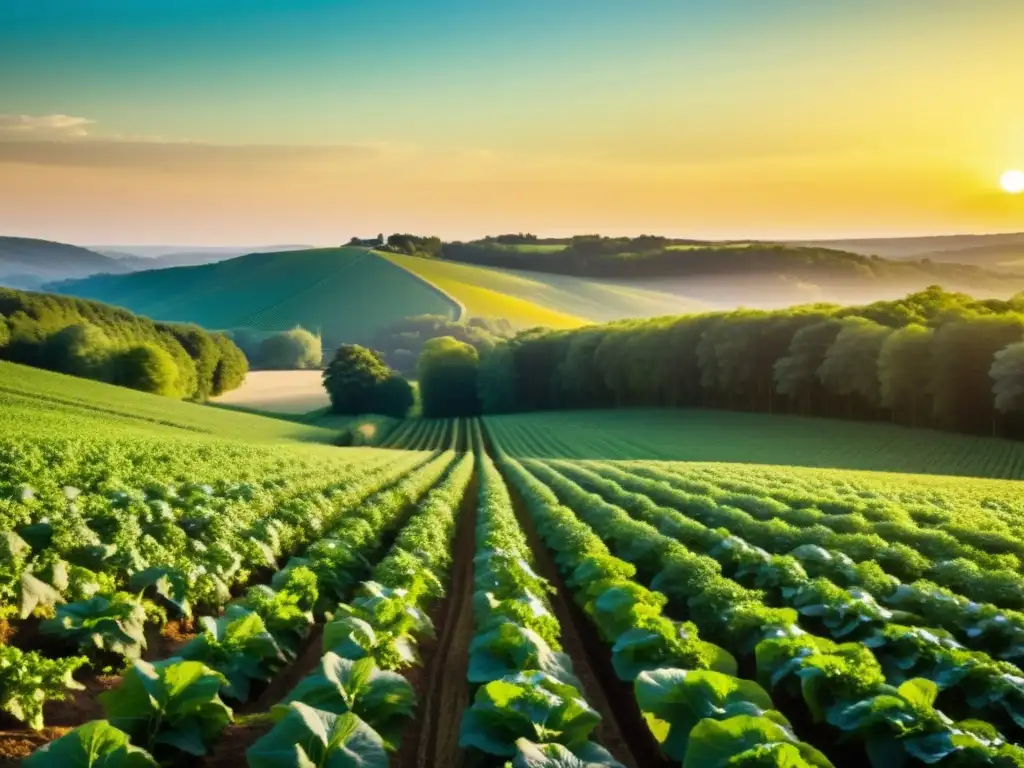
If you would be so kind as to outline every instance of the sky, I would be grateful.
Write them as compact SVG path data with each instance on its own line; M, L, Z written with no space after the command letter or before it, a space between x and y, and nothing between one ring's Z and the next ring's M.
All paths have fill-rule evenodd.
M1018 0L224 0L0 0L0 233L86 244L329 244L381 232L407 231L458 240L515 230L553 236L588 232L718 238L805 238L1024 231L1024 196L1002 193L998 181L1005 169L1024 168L1024 2Z

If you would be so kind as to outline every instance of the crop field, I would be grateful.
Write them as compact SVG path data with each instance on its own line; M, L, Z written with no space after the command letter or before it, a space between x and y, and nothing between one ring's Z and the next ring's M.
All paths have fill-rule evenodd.
M592 322L608 321L629 317L645 317L701 310L701 305L665 293L608 282L568 276L492 268L399 254L381 253L384 257L426 279L462 303L470 316L504 317L517 327L546 326L556 328L573 328Z
M874 423L707 410L663 409L618 409L532 413L488 417L487 422L500 434L516 441L517 455L540 458L598 459L651 459L677 461L722 462L929 474L1024 480L1024 443Z
M358 247L254 254L210 265L119 275L101 275L63 285L62 292L125 307L139 314L159 320L193 322L205 328L216 330L244 328L266 331L288 330L297 324L322 334L328 345L369 339L377 329L403 317L419 314L456 315L457 307L453 302L405 270L399 269L381 257Z
M301 414L328 407L330 402L322 382L322 372L318 370L297 370L293 371L250 371L241 387L213 399L217 403L276 413Z
M148 434L131 419L132 404L100 435L57 428L60 418L77 425L79 407L39 398L33 407L53 413L26 433L0 420L0 757L29 766L447 766L686 766L1024 766L1024 562L1024 501L1017 481L704 461L668 461L611 450L629 422L595 414L591 431L578 429L570 414L478 420L412 419L385 425L377 448L336 448L284 436L240 439L156 424ZM234 412L235 424L260 418Z

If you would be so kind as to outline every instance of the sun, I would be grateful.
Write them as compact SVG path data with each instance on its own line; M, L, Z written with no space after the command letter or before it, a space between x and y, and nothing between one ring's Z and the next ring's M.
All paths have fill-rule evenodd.
M1024 171L1016 170L1008 170L1002 174L1000 183L1002 187L1007 193L1014 194L1024 193Z

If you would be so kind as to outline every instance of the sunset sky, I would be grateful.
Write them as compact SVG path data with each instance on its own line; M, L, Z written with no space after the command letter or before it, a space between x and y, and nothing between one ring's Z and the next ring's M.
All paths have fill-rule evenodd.
M1024 167L1024 0L274 0L0 0L0 233L83 243L182 244L333 243L358 235L405 230L457 239L507 231L783 238L1024 230L1024 198L999 191L1002 171Z

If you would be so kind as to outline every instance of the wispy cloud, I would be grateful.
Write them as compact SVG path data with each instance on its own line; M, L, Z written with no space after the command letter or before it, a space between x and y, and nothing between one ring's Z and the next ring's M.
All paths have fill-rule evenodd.
M65 137L83 137L88 135L88 127L96 122L87 118L62 114L40 115L8 114L0 114L0 132L22 134L27 133Z

